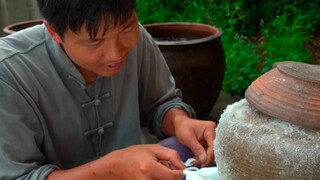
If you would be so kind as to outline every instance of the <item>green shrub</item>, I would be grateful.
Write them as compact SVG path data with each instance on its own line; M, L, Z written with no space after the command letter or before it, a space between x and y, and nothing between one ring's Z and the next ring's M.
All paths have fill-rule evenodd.
M274 0L265 1L261 0L254 1L248 0L137 0L137 12L142 24L146 24L160 22L195 22L213 25L219 28L223 31L222 40L226 56L226 65L225 76L223 84L223 90L232 95L243 95L247 87L258 77L269 70L275 62L284 61L297 61L311 63L315 63L319 60L312 60L310 51L304 46L305 42L311 39L317 30L316 27L320 27L320 13L319 9L320 3L316 0L305 1L299 0L284 0L280 1Z

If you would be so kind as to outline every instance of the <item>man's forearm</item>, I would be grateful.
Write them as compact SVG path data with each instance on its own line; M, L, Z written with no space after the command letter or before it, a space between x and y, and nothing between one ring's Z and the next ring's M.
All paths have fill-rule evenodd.
M170 136L174 136L175 134L175 127L181 123L188 115L184 110L177 108L172 108L165 114L162 126L162 131L165 135Z
M113 153L111 153L99 159L82 165L71 169L65 170L60 170L54 171L50 173L47 179L50 180L57 180L74 179L81 180L94 179L98 180L100 179L104 179L108 177L113 180L112 164L114 164L116 158L113 158Z

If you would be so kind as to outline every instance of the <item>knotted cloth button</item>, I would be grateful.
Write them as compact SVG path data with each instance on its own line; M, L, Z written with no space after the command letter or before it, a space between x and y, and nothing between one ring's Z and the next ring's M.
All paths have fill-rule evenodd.
M101 101L98 99L97 98L94 102L94 103L97 107L99 105Z
M100 135L104 134L104 128L100 128L98 131L99 136Z

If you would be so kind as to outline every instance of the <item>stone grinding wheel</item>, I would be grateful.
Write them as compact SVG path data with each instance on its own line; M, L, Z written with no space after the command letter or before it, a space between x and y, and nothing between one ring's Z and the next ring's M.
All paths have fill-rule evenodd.
M254 81L248 88L245 93L245 97L249 103L260 111L266 114L276 118L309 128L320 128L320 65L313 65L299 62L287 61L277 63L276 67L267 72Z

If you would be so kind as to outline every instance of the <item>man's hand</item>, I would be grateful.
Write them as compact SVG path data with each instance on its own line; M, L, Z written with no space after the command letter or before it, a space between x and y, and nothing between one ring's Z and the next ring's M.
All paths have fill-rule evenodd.
M214 158L213 143L215 135L215 131L216 125L215 123L211 121L199 120L186 120L178 125L177 124L176 132L176 136L179 141L183 144L190 148L193 153L194 153L195 157L202 167L208 166L212 162Z
M207 166L212 162L214 158L213 147L213 143L215 136L216 123L212 122L214 121L198 120L189 118L185 112L179 109L171 109L166 114L163 126L163 132L168 135L172 135L176 136L179 141L183 144L190 148L198 162L202 167Z
M48 179L56 179L54 180L63 179L114 179L137 180L135 179L144 180L151 180L155 179L160 180L181 180L184 175L182 171L185 167L178 154L176 151L170 149L157 144L152 145L136 145L123 149L114 151L99 159L91 162L79 167L69 170L55 171L51 173Z

